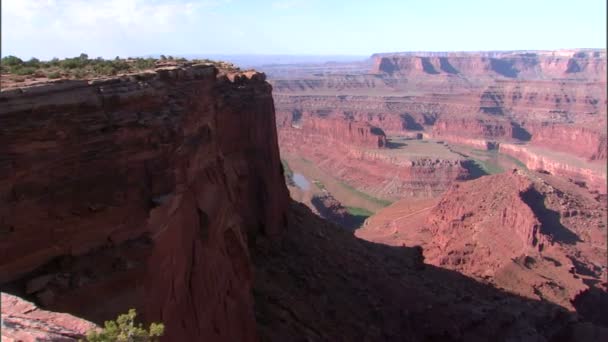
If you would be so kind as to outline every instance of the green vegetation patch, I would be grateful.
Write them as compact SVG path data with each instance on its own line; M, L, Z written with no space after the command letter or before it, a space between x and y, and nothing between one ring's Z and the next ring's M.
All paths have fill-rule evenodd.
M351 186L346 183L339 181L339 184L350 191L363 198L369 201L377 204L383 207L385 207L391 204L392 204L392 202L387 200L377 198L370 195L366 193L362 192Z
M375 213L364 208L354 207L346 207L348 213L354 216L368 217L373 215Z
M128 313L117 316L119 317L114 321L106 321L102 330L94 330L87 333L86 342L157 342L164 333L164 325L161 323L151 323L147 330L141 323L135 324L136 310L131 308Z
M495 163L490 161L486 161L478 159L472 159L475 164L487 174L493 175L494 174L499 174L504 172L504 169L499 166L499 165Z
M1 59L0 66L0 71L6 74L23 75L35 75L41 77L47 77L51 79L60 78L74 78L78 79L91 77L110 76L121 74L138 72L155 68L159 62L172 61L178 63L188 62L185 58L175 58L171 56L167 57L163 55L160 59L152 58L121 58L117 56L115 59L107 60L100 57L91 60L86 53L81 53L78 57L62 59L54 58L48 61L42 61L36 58L24 61L17 57L13 56L6 56ZM190 61L193 63L217 63L207 59L197 59Z
M287 161L283 159L281 159L281 161L283 169L285 179L287 184L291 186L295 186L295 183L293 177L293 172L289 165Z
M509 155L503 154L500 155L516 164L520 169L524 170L528 170L527 166L522 162L518 159Z
M315 180L312 181L317 187L318 188L323 191L327 189L326 188L324 184L320 181L315 179Z

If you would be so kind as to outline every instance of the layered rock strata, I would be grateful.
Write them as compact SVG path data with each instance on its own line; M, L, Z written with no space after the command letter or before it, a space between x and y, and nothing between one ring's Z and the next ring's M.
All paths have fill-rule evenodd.
M0 282L23 294L32 296L47 307L69 311L100 322L135 306L146 320L165 322L167 341L190 340L255 341L256 337L251 291L252 273L247 244L260 235L275 236L283 231L288 194L283 179L278 152L271 88L261 73L217 69L209 64L156 69L152 72L109 79L86 81L67 81L5 91L0 94L0 232Z

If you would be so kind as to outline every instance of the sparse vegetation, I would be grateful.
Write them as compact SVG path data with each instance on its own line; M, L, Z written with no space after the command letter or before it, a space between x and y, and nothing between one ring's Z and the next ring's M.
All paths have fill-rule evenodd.
M326 189L325 185L320 181L315 179L315 180L312 181L320 190L325 191Z
M377 198L370 195L366 193L362 192L347 184L339 180L339 184L357 195L369 201L377 204L383 207L385 207L391 204L392 204L392 202L387 200Z
M143 323L135 324L135 318L137 315L135 309L130 309L128 313L117 316L119 317L114 321L105 321L104 328L99 331L91 331L87 333L86 342L148 342L159 341L159 339L164 333L164 325L161 323L151 323L148 329L144 328Z
M499 166L499 165L488 160L474 159L471 160L482 170L487 174L491 175L496 174L498 174L504 172L504 169Z
M281 159L285 180L288 186L295 186L295 183L293 177L293 172L289 166L289 165L286 160L282 159Z
M364 208L354 207L346 207L348 213L354 216L359 216L367 218L368 217L373 215L374 213Z
M169 63L183 63L188 61L184 58L175 58L172 56L166 57L162 54L160 59L152 58L121 58L118 56L112 60L107 60L100 57L92 59L85 53L81 53L78 57L61 59L55 58L48 61L42 61L34 57L26 61L14 56L7 56L2 58L0 65L0 69L3 74L12 74L22 76L27 76L46 77L50 79L65 78L71 78L78 79L105 76L110 76L147 70L156 68L158 62ZM218 63L207 59L193 59L191 63Z

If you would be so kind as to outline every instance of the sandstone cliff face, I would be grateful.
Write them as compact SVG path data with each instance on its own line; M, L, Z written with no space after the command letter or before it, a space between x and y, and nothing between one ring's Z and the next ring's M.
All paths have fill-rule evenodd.
M583 182L589 189L605 193L607 191L605 163L600 161L592 162L588 162L581 158L575 158L566 154L554 153L549 153L545 150L541 150L528 146L508 144L501 144L499 148L500 152L513 156L523 162L528 169L535 170L546 171L552 174L556 175L579 182Z
M0 227L1 232L0 283L12 282L15 291L31 294L48 307L70 311L99 321L110 318L132 306L143 312L146 320L163 321L166 325L166 340L254 341L256 337L251 292L252 274L247 243L259 235L276 236L285 225L287 191L281 174L270 85L257 73L236 74L229 71L219 73L213 66L196 66L158 69L154 72L106 80L72 81L2 92L0 115Z
M410 53L380 54L372 56L374 63L373 72L393 75L416 76L423 74L434 75L457 75L514 78L522 77L529 78L572 78L601 79L605 81L606 67L605 52L597 50L590 51L562 50L563 51L517 52L490 52L462 53Z
M382 130L367 123L354 121L350 121L338 119L323 119L311 117L304 121L302 129L311 133L326 136L331 140L335 140L344 143L372 148L381 148L386 146L386 136Z
M510 139L513 134L513 130L512 126L508 121L491 118L461 118L450 117L446 118L442 118L436 121L432 131L433 135L439 138L450 137L483 138L491 140Z
M523 127L530 133L531 137L530 144L543 147L562 152L569 152L588 160L606 160L607 146L607 137L605 132L600 132L595 129L591 128L565 124L545 123L528 123Z

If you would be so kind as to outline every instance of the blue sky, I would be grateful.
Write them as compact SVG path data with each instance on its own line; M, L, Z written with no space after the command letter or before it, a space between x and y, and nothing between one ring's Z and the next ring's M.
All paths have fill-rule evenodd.
M35 56L44 59L71 56L86 52L92 57L134 56L161 53L169 55L190 54L296 54L319 55L369 55L376 52L548 49L583 47L606 48L606 0L349 0L341 1L317 0L2 0L2 56L12 54L24 58Z

